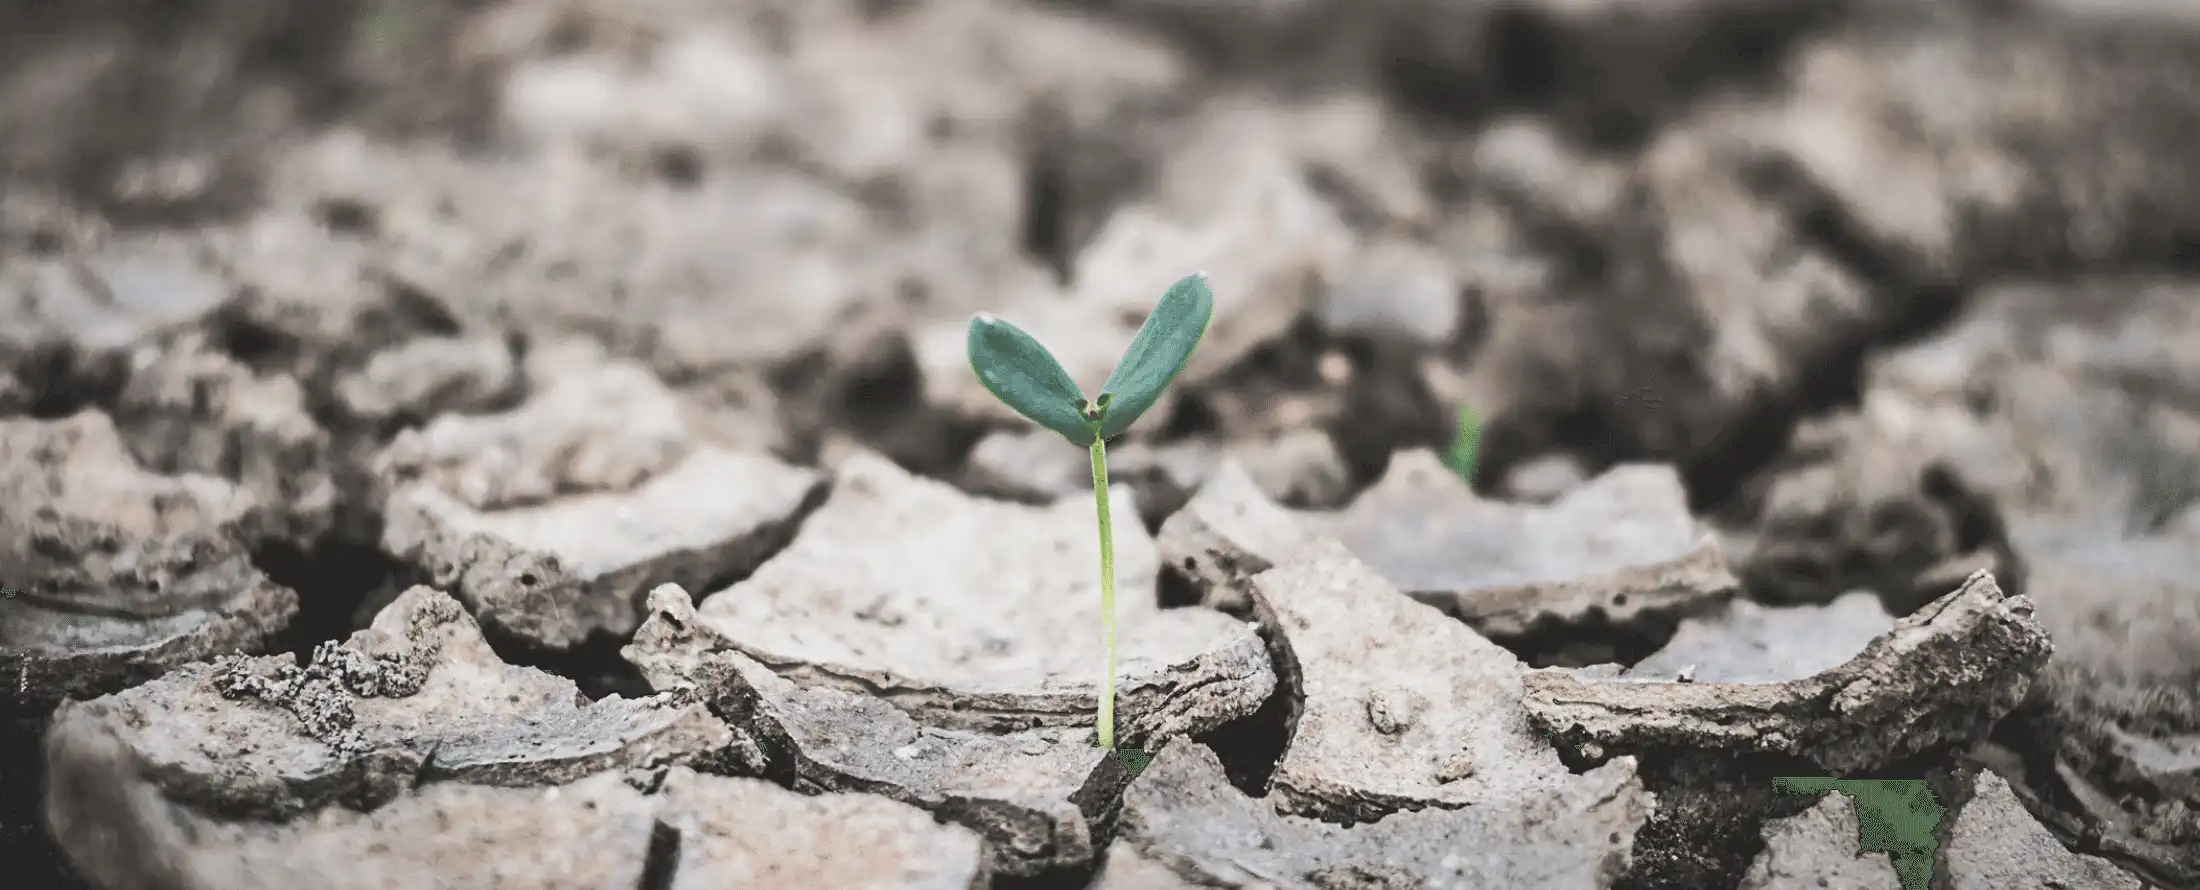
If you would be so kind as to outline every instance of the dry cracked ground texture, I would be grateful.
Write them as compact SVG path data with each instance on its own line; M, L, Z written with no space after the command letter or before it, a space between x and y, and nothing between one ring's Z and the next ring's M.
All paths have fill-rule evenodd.
M1895 888L1889 859L1859 850L1854 805L1777 794L1776 775L1926 778L1949 810L1938 831L1942 889L2200 887L2200 154L2200 19L2175 0L1505 2L1490 0L649 0L189 3L25 4L0 13L0 587L0 850L29 888L370 888ZM1169 279L1210 270L1218 318L1171 399L1115 450L1123 736L1158 753L1136 778L1093 747L1098 558L1082 454L1002 412L964 366L962 324L985 308L1035 331L1091 386ZM1436 459L1462 403L1481 413L1483 455L1471 489Z

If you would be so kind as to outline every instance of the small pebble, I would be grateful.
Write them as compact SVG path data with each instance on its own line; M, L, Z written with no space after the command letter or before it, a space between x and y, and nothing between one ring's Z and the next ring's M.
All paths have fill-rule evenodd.
M1441 764L1435 776L1439 783L1447 784L1473 777L1477 770L1470 757L1464 751L1450 756Z

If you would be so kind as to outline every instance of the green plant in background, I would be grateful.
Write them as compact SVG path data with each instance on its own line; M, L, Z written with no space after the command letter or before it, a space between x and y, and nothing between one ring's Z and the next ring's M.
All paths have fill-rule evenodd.
M367 39L378 44L394 47L403 43L410 31L409 15L411 11L409 0L370 0L361 12L360 30Z
M1926 890L1930 886L1938 840L1934 832L1946 811L1927 782L1920 780L1854 780L1825 777L1779 777L1774 779L1775 788L1790 793L1818 796L1830 791L1844 793L1854 801L1859 823L1860 849L1888 854L1904 890Z
M1211 321L1214 297L1203 272L1180 279L1164 293L1095 397L1088 400L1058 360L1030 334L986 312L974 316L968 331L968 354L977 379L1009 408L1089 451L1098 521L1101 565L1102 633L1106 659L1096 724L1100 746L1115 749L1114 704L1116 671L1115 580L1105 441L1124 432L1159 399L1161 394L1182 371ZM1134 755L1123 758L1126 767L1142 768L1144 758Z
M1458 412L1455 435L1444 457L1445 464L1472 487L1481 431L1479 417L1470 406L1462 406Z

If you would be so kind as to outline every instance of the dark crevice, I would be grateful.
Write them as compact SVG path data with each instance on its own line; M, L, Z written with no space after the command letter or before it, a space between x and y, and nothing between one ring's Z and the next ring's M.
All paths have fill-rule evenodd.
M989 890L1085 890L1091 886L1105 857L1104 852L1095 857L1094 863L1078 866L1060 866L1032 875L994 874L988 885Z
M21 887L60 890L87 890L91 885L79 875L43 824L46 763L42 740L50 720L45 716L9 715L0 719L0 857Z
M255 566L275 583L297 592L300 605L298 616L270 642L270 652L294 653L303 661L320 642L344 640L362 625L356 620L362 606L373 593L391 587L403 587L416 580L413 568L385 555L377 547L329 537L303 549L290 542L270 542L255 548L251 556Z
M678 828L663 821L653 823L642 872L637 884L637 890L671 890L681 858L682 836Z
M415 284L401 280L391 279L386 281L390 311L386 320L378 317L370 320L370 324L387 329L383 335L367 342L375 348L383 348L419 336L457 337L465 327L444 301Z
M51 420L68 417L86 409L111 405L117 400L128 379L128 370L119 358L88 355L60 344L43 344L18 360L13 370L18 382L31 394L25 411L31 418Z
M645 697L655 692L637 668L623 658L620 651L629 640L624 636L601 631L589 634L582 642L564 650L544 649L513 638L484 623L484 638L501 660L513 666L533 668L571 680L590 701L599 701L614 694L629 699Z
M248 316L242 307L250 300L252 294L245 294L242 299L225 304L210 316L207 323L212 347L257 373L265 374L288 368L302 349L302 344L292 335Z
M332 197L317 202L315 212L321 223L332 232L343 235L365 238L371 238L379 233L380 225L378 213L374 208L359 199Z
M1868 362L1875 354L1923 340L1949 327L1958 317L1972 289L1973 283L1930 270L1901 250L1874 239L1834 195L1787 159L1767 158L1745 165L1740 174L1746 186L1760 199L1785 209L1800 246L1821 252L1872 292L1878 316L1858 329L1833 338L1815 353L1796 356L1795 367L1810 369L1788 393L1759 393L1706 448L1698 449L1682 469L1694 509L1713 512L1774 463L1804 420L1861 404Z
M1022 247L1026 253L1048 267L1053 273L1058 283L1066 284L1071 280L1073 259L1068 241L1066 213L1067 191L1063 161L1055 152L1041 149L1025 164L1023 184L1024 202L1021 224Z
M907 338L897 335L877 336L850 359L839 359L824 350L812 350L771 370L766 379L779 400L780 414L789 435L788 457L800 463L815 463L828 431L838 431L916 474L951 479L987 430L985 423L935 408L924 398L922 373Z
M1258 797L1267 795L1275 771L1294 736L1305 698L1303 673L1298 660L1282 630L1276 615L1260 606L1256 597L1252 617L1267 648L1277 683L1273 692L1256 711L1196 738L1215 751L1231 784L1248 795ZM1163 566L1163 574L1177 573L1175 566Z
M1566 62L1562 57L1562 36L1546 11L1507 3L1490 12L1482 42L1487 51L1485 75L1496 95L1504 97L1509 106L1545 107L1557 99Z
M1157 575L1157 605L1163 609L1196 607L1201 605L1201 593L1184 572L1165 569Z
M1639 771L1646 788L1656 797L1656 809L1636 834L1629 870L1613 884L1613 890L1702 890L1737 887L1750 865L1766 848L1761 833L1766 820L1793 816L1814 806L1815 797L1780 792L1772 781L1773 777L1824 775L1813 764L1794 758L1737 755L1730 752L1643 753L1638 754Z
M1445 449L1455 429L1455 406L1441 405L1416 366L1425 351L1404 343L1354 336L1334 341L1354 369L1342 400L1342 409L1327 430L1346 466L1350 487L1360 491L1381 477L1396 450L1421 447Z
M1921 492L1951 515L1957 553L1972 553L1988 549L1994 556L1996 582L2010 596L2022 595L2026 587L2027 566L2021 552L2011 540L2004 517L1990 496L1973 490L1949 467L1937 463L1927 466L1921 480Z
M1511 652L1531 667L1579 667L1613 663L1630 666L1652 655L1670 642L1679 625L1679 617L1644 618L1624 625L1612 623L1603 614L1593 614L1580 621L1542 624L1517 634L1496 634L1480 627L1476 631Z
M653 152L650 159L651 171L658 180L679 190L692 190L703 181L706 164L701 154L691 146L665 146Z
M1157 426L1159 440L1180 441L1220 433L1223 420L1213 404L1199 389L1187 387L1173 403L1173 407Z

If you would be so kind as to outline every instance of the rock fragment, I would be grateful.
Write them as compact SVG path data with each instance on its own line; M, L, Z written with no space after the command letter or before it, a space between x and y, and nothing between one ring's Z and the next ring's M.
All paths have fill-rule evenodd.
M1104 861L1091 886L1093 890L1199 890L1199 885L1194 884L1154 859L1145 855L1132 843L1118 839L1107 851Z
M187 665L145 685L61 709L48 733L49 751L96 745L102 733L127 748L166 797L220 816L282 818L332 802L372 807L423 781L447 780L494 785L554 784L606 769L655 767L692 760L724 749L730 732L701 705L670 696L586 702L571 681L500 661L455 600L423 586L408 590L345 644L324 643L303 666L289 656L235 657ZM51 806L66 811L73 803L56 798Z
M1712 534L1693 519L1677 474L1669 466L1625 465L1609 471L1546 507L1510 505L1482 500L1429 450L1397 453L1383 480L1359 496L1329 527L1355 553L1404 591L1454 613L1485 634L1513 637L1539 627L1564 626L1601 619L1618 625L1663 618L1714 605L1736 588Z
M1746 600L1734 600L1719 614L1684 619L1667 647L1628 667L1622 674L1630 678L1668 680L1687 676L1698 682L1729 683L1777 683L1801 680L1840 666L1878 637L1892 630L1896 623L1873 594L1857 590L1824 606L1768 607Z
M986 840L991 869L999 874L1028 875L1090 863L1107 836L1106 804L1128 778L1087 729L1038 729L998 735L922 726L889 703L871 696L824 687L802 688L736 651L697 617L684 592L667 585L650 595L652 616L625 652L658 689L689 689L746 732L766 774L785 777L802 789L876 793L927 809L946 821L970 827Z
M681 853L671 886L675 890L778 885L847 888L854 890L979 890L989 884L978 838L960 826L940 824L921 810L874 795L857 793L802 796L759 780L718 778L676 767L665 780L659 825L673 824L680 831Z
M296 594L269 581L251 562L249 547L265 527L264 512L252 495L221 479L196 474L164 475L149 472L133 460L106 415L87 411L59 420L0 419L0 503L0 560L11 595L0 608L0 675L11 678L8 700L38 712L62 700L107 694L187 663L236 651L257 651L298 612Z
M163 234L104 239L73 258L12 257L0 282L0 353L28 355L42 348L63 350L74 365L90 366L200 318L221 307L233 294L209 257L186 239Z
M1125 795L1121 834L1140 854L1196 886L1317 890L1338 887L1410 887L1449 890L1490 887L1554 890L1607 889L1628 866L1636 834L1654 803L1637 781L1630 758L1604 764L1557 790L1489 801L1472 807L1396 813L1379 821L1350 827L1277 813L1267 802L1246 796L1228 783L1217 757L1203 745L1173 744L1163 749Z
M1840 773L1881 767L1936 745L1975 740L2022 699L2052 650L2046 634L2032 618L2030 601L2006 596L1987 573L1978 573L1957 590L1903 620L1842 665L1801 680L1776 683L1691 683L1588 678L1563 670L1538 670L1527 675L1527 704L1536 726L1577 755L1595 759L1610 753L1656 747L1800 756Z
M1741 890L1901 890L1899 876L1886 855L1861 851L1857 807L1847 794L1827 792L1815 805L1801 814L1769 822L1764 829L1766 849L1751 865L1741 884Z
M521 383L521 370L508 344L501 339L479 335L470 337L438 336L420 337L375 354L362 367L337 379L333 386L335 397L349 416L379 428L402 423L416 423L448 413L471 413L495 408L515 395Z
M942 483L916 477L873 454L855 453L839 464L830 496L808 517L790 545L750 577L704 600L696 617L745 654L804 686L828 686L881 696L923 723L946 728L998 731L1089 725L1095 706L1100 647L1097 543L1090 497L1074 497L1041 507L973 498ZM1209 610L1158 608L1154 549L1141 524L1123 519L1134 508L1127 488L1113 496L1119 640L1118 739L1126 742L1205 731L1254 710L1273 689L1274 677L1265 648L1251 626Z
M271 890L308 885L364 890L527 886L556 890L639 886L656 856L666 856L668 887L681 888L760 886L783 880L802 886L974 890L985 882L977 838L959 827L938 825L920 810L866 794L804 796L756 779L707 776L677 766L666 771L646 794L618 771L601 772L542 789L443 781L419 787L367 812L334 805L281 822L230 821L163 797L151 768L108 726L52 747L50 810L58 839L79 869L101 887L157 886L189 890Z
M2098 888L2102 890L2142 890L2147 885L2102 857L2074 853L2026 811L2004 779L1990 771L1981 771L1974 781L1974 795L1956 816L1944 852L1951 887L1955 890L1990 890L2014 887L2043 887Z
M73 736L51 750L49 808L57 839L76 868L101 887L161 886L181 890L274 890L285 887L375 888L524 886L574 889L637 885L649 851L656 803L611 774L600 774L561 788L529 789L446 783L424 786L365 813L336 805L283 822L227 821L168 799L112 730L103 726L91 734Z
M1225 582L1232 576L1258 573L1318 532L1333 534L1395 586L1464 619L1484 636L1515 637L1535 629L1602 621L1621 625L1676 621L1679 616L1718 604L1736 588L1715 540L1687 511L1684 493L1670 470L1643 466L1617 469L1547 507L1481 500L1430 452L1399 451L1382 481L1337 513L1278 513L1236 468L1216 472L1186 507L1164 525L1159 538L1170 565L1185 565L1196 586L1219 608L1236 608L1237 587Z
M1409 241L1393 238L1378 241L1356 256L1315 309L1315 317L1331 334L1367 336L1401 340L1429 348L1440 347L1453 339L1463 317L1461 276L1431 248Z
M1290 741L1272 776L1271 800L1280 812L1344 822L1372 822L1399 811L1477 806L1496 800L1567 794L1562 787L1575 780L1521 708L1523 666L1515 656L1438 611L1404 596L1334 541L1324 541L1249 580L1255 614L1272 629L1298 710Z
M819 474L765 456L718 448L693 431L683 405L644 369L630 363L613 362L568 370L526 403L503 415L443 416L424 429L405 431L376 461L389 494L382 545L386 552L425 570L435 584L447 586L488 625L546 647L567 648L598 632L627 633L640 622L641 600L656 583L704 584L750 572L783 542L823 484Z
M306 394L296 379L281 373L260 373L214 348L201 333L193 332L176 337L133 369L113 408L116 425L140 461L159 472L189 472L228 477L252 493L281 520L271 532L303 548L333 527L338 498L330 435L311 415Z

